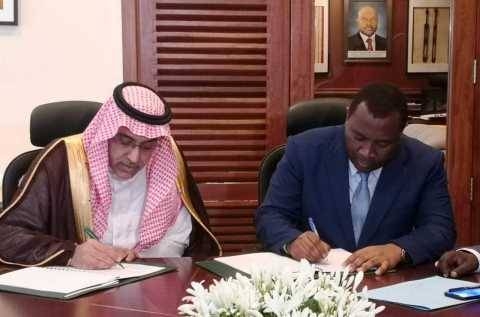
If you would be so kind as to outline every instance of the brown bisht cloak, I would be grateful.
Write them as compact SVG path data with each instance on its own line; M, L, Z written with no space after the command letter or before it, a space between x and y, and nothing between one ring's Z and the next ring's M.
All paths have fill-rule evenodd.
M25 266L36 265L65 265L72 256L76 245L86 240L83 228L91 225L92 213L89 200L90 192L87 162L80 134L54 141L39 154L24 177L22 184L11 203L0 215L0 263ZM185 164L184 158L171 137L172 148L177 158L178 168L177 184L182 201L192 218L192 231L190 235L190 244L183 254L186 256L207 256L222 255L221 246L209 228L207 215L197 187Z

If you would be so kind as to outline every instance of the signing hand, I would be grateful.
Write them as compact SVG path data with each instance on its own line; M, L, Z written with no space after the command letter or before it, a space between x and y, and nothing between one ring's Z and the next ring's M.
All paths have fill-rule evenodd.
M288 249L289 253L294 259L299 260L304 258L311 262L317 262L321 260L327 256L330 249L329 245L323 241L319 239L318 235L310 231L306 231L299 236L289 245Z
M400 247L391 243L389 244L366 247L356 251L345 261L344 265L349 266L352 271L366 271L372 268L376 268L375 273L377 275L382 275L388 270L394 268L402 259L401 255L402 253Z
M478 260L474 254L464 251L450 251L443 254L439 260L435 265L440 272L446 277L456 278L466 274L471 273L477 269L479 265Z
M130 261L137 257L135 253L126 249L118 248L103 244L93 239L88 239L87 241L77 246L70 262L71 266L84 269L103 269L110 268L124 259Z

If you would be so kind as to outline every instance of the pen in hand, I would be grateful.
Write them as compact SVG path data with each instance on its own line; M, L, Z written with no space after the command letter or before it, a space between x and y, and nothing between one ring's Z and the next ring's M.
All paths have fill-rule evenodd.
M85 227L84 229L85 235L92 239L99 241L99 239L93 231L89 227ZM122 269L126 268L119 262L115 261L117 265L118 264Z
M311 231L315 233L317 236L318 237L319 235L314 222L312 218L313 217L309 217L308 219L308 223Z
M324 245L328 248L325 251L325 253L323 253L322 258L324 261L327 257L329 252L329 246L325 244L322 240L320 240L320 237L315 225L315 224L312 217L308 217L308 223L311 231L318 237L322 245Z

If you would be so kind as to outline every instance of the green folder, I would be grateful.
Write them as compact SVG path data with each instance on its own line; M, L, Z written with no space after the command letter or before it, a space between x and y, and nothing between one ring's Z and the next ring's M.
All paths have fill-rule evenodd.
M176 268L159 264L151 264L147 265L134 263L123 263L126 269L111 270L82 270L69 267L31 267L16 270L0 275L0 291L4 291L43 297L65 300L69 300L88 293L111 288L131 283L151 277L176 270ZM114 276L118 273L118 277Z
M231 266L215 260L204 260L206 261L202 261L196 262L196 264L205 269L219 276L224 278L233 277L238 273L242 274L248 277L250 276L249 274L242 271L236 269Z

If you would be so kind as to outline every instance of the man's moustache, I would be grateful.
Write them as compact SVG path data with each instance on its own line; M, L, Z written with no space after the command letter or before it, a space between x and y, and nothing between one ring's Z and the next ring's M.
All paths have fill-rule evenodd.
M126 162L122 162L124 166L125 165L128 169L129 168L133 169L134 168L138 168L138 165L133 163L134 164Z

